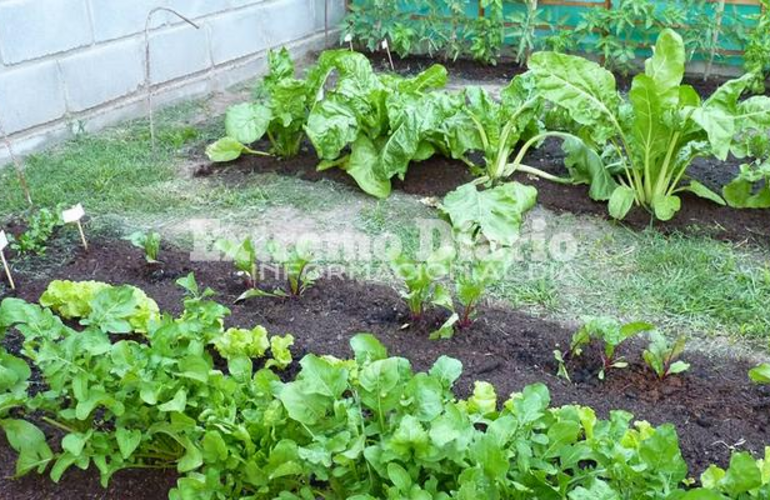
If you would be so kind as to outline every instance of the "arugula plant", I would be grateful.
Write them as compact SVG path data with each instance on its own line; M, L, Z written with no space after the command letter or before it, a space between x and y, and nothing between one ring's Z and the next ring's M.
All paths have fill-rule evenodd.
M413 259L402 253L391 262L391 267L395 275L404 281L407 290L401 292L401 296L405 299L410 311L412 321L416 322L421 320L426 309L430 305L434 305L449 309L453 307L451 294L448 289L438 281L447 276L451 270L452 263L455 257L455 252L453 248L446 246L440 248L434 252L424 261Z
M590 317L584 319L584 324L573 336L570 348L571 355L576 356L582 355L584 348L595 341L603 344L601 357L602 365L598 375L600 380L604 380L607 372L612 369L626 368L628 364L624 357L617 357L617 349L623 342L644 332L653 330L655 326L642 322L637 322L622 324L613 318L605 317Z
M635 77L626 103L617 92L613 75L595 63L579 57L547 52L536 53L531 59L530 68L542 96L569 115L581 137L592 136L591 142L600 150L606 146L608 153L595 152L593 158L613 158L612 162L620 165L621 174L614 176L618 184L609 200L609 212L614 218L623 219L634 205L642 206L660 220L670 220L681 207L680 193L687 191L724 205L721 197L699 182L687 176L687 170L693 159L699 156L713 156L726 160L736 134L745 125L759 128L770 125L770 98L757 97L739 101L741 95L750 82L750 75L726 83L703 103L691 86L681 84L684 73L685 52L682 38L671 30L664 30L660 35L652 57L645 62L645 73Z
M283 48L279 51L271 50L268 55L269 73L263 80L259 93L261 97L255 102L237 104L227 110L225 122L226 136L212 144L206 150L208 157L215 162L223 162L232 161L244 154L268 156L272 154L285 158L296 156L299 152L304 135L303 128L307 121L309 111L318 97L322 82L310 76L305 79L296 79L294 64L287 49ZM254 150L249 146L267 135L271 145L270 152Z
M33 254L39 256L45 255L49 242L57 228L63 224L61 217L61 206L54 209L42 208L30 213L25 217L23 222L26 227L24 232L15 236L9 234L10 247L21 255Z
M649 347L643 352L643 358L646 363L655 373L661 381L671 375L679 374L689 370L690 364L682 361L678 359L685 350L686 340L684 337L679 337L674 342L669 342L664 335L657 331L653 331L649 333L650 339Z
M242 242L237 243L227 240L219 240L215 243L215 247L224 253L224 255L233 260L235 267L239 273L245 277L248 287L253 289L257 287L260 280L256 248L251 238L247 236Z
M133 246L144 251L144 256L147 263L151 265L159 264L160 262L158 258L161 244L161 235L156 232L145 233L140 231L133 233L126 238Z

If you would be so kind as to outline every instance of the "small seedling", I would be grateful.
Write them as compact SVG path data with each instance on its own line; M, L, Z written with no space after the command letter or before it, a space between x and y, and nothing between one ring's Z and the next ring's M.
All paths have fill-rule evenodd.
M265 291L258 288L256 286L242 294L235 302L240 302L249 298L262 297L299 298L309 289L313 286L318 277L317 271L311 267L314 257L311 251L303 246L298 244L287 249L273 241L267 244L267 251L275 261L281 263L285 271L287 286L286 290L278 288L271 292Z
M401 292L401 296L405 299L410 310L412 321L420 321L428 304L437 305L451 310L453 307L451 295L446 288L437 281L449 274L456 252L450 247L442 247L431 255L426 261L419 261L402 254L392 261L391 266L395 274L404 280L407 290Z
M669 343L665 336L656 330L649 333L650 339L650 345L643 353L643 358L646 363L656 374L661 381L671 375L682 373L686 371L690 368L690 364L677 360L685 350L686 340L684 337L680 337L672 343Z
M770 385L770 363L765 363L753 369L749 373L749 377L754 383L762 385Z
M247 237L241 243L237 243L227 240L220 240L215 243L215 247L222 252L229 258L233 259L235 267L241 275L245 277L249 288L256 288L259 282L259 272L257 262L257 253L251 238Z
M144 255L146 262L150 265L156 265L160 263L158 258L159 256L161 240L161 235L156 232L146 233L139 231L133 233L126 238L132 245L144 251Z
M10 237L10 247L20 255L31 254L43 256L47 249L48 243L57 227L61 226L63 222L59 215L60 209L51 210L43 208L28 216L24 221L26 228L25 232L15 237Z
M625 341L645 331L650 331L654 329L653 325L642 322L637 322L622 324L613 318L605 317L592 317L584 319L584 326L573 335L570 351L573 356L580 356L584 348L594 340L599 341L604 345L602 356L602 366L598 376L600 380L604 380L607 370L625 368L629 365L623 357L616 357L617 348Z

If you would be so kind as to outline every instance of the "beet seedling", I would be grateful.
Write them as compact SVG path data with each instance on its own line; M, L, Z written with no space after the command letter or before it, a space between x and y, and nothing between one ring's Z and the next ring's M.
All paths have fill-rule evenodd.
M259 297L299 298L309 289L313 286L318 277L317 271L311 267L314 257L309 250L298 245L293 245L289 251L272 241L267 244L267 250L276 262L281 263L286 274L287 286L286 290L278 288L271 292L265 291L258 288L256 286L242 294L236 301L236 303L250 298Z
M686 340L683 336L678 338L673 343L669 343L665 336L657 331L652 331L649 333L650 339L650 345L643 353L643 358L646 363L656 374L661 381L670 375L682 373L686 371L690 368L690 364L677 360L685 350Z
M655 326L642 322L635 322L623 324L613 318L605 317L592 317L586 319L582 328L573 335L570 351L572 355L577 356L582 354L583 348L595 340L601 342L604 346L601 357L602 365L599 375L599 380L604 380L607 370L625 368L629 365L623 357L616 357L617 348L625 341L645 331L653 330Z
M232 242L228 240L220 240L215 243L215 247L222 252L229 258L233 259L236 268L246 279L249 288L256 288L259 281L259 273L257 263L257 254L251 238L247 237L240 244Z
M402 254L391 262L391 266L395 274L404 281L407 290L400 293L405 300L410 310L412 321L420 321L428 304L438 305L452 311L453 307L451 295L445 287L437 281L449 274L455 253L451 247L442 247L431 255L427 260L423 261L412 259Z
M148 265L156 265L160 264L159 257L161 238L160 234L156 232L146 233L139 231L133 233L126 238L133 246L144 251L144 256Z

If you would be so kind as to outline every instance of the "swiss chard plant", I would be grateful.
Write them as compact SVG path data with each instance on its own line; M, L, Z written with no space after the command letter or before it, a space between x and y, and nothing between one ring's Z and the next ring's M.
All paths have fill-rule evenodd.
M310 109L316 101L322 82L314 78L296 79L294 64L287 49L283 48L279 51L271 50L269 54L269 73L262 82L259 99L254 102L238 104L228 109L225 121L226 136L207 147L207 155L213 162L224 162L235 160L243 154L264 155L274 154L285 159L298 154L304 135L303 131ZM266 136L269 140L271 147L269 152L252 149L251 145Z
M147 263L151 265L160 264L159 257L161 242L161 235L156 232L145 233L140 231L133 233L125 238L134 246L140 249L144 252L144 256Z
M650 343L647 349L643 353L643 358L646 363L654 372L660 380L665 380L668 376L682 373L690 369L690 364L683 361L679 360L685 349L686 343L685 337L680 337L671 342L661 333L657 331L652 331L649 333L650 339Z
M459 99L428 90L442 88L448 79L446 69L436 64L415 77L405 78L394 75L377 75L366 58L361 54L343 50L323 52L316 67L321 79L326 79L330 73L336 73L336 83L325 91L325 97L312 107L305 130L321 160L319 171L335 167L346 171L366 193L383 199L390 194L392 178L396 176L403 178L411 161L425 160L443 146L443 136L439 131L446 117L462 104Z
M609 211L614 218L623 219L634 205L642 206L660 220L670 220L681 208L681 193L687 191L721 204L725 204L720 196L686 174L694 157L713 156L724 160L730 151L735 135L746 122L760 127L770 125L770 100L758 97L740 101L741 95L751 81L751 74L725 84L703 103L691 85L682 85L685 65L685 52L683 38L668 28L660 34L652 57L645 62L645 73L635 76L627 101L618 93L613 75L595 63L579 57L543 51L532 56L530 66L540 93L555 106L568 114L575 125L578 135L597 147L595 158L602 158L606 164L618 164L620 173L614 177L618 184L609 199Z
M597 341L602 346L601 355L602 364L598 376L602 381L605 377L607 372L612 369L626 368L628 364L625 358L617 356L617 350L620 345L629 339L638 335L643 332L653 330L655 326L642 322L636 322L623 324L613 318L605 317L593 317L584 319L584 324L573 336L570 347L570 355L575 356L581 356L586 346Z
M269 241L266 248L271 257L283 270L286 280L286 290L278 288L270 292L255 287L243 293L237 300L238 302L257 297L277 297L284 298L288 297L299 298L314 285L319 275L318 270L313 267L314 257L313 253L306 245L296 244L286 247L274 241Z
M442 247L433 253L424 261L413 259L404 254L400 255L392 261L391 266L396 276L403 280L407 290L400 292L409 307L412 321L419 321L430 304L449 309L453 307L451 294L448 288L439 281L450 273L452 264L456 254L452 247Z

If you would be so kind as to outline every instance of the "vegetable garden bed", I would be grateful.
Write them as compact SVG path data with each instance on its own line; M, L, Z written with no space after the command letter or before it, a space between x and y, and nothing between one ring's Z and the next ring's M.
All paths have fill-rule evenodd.
M164 274L149 273L141 252L121 240L102 240L94 243L91 253L81 252L50 273L50 279L93 280L136 285L157 301L161 310L179 314L184 293L175 283L176 278L193 271L201 287L211 286L217 293L215 299L233 310L226 325L248 328L261 324L274 334L292 333L296 339L292 351L295 361L309 353L333 355L344 359L351 356L348 339L361 332L375 333L392 354L410 359L415 370L426 370L443 354L462 360L465 372L455 386L458 397L469 397L475 380L491 381L501 399L527 385L542 382L550 388L553 405L581 404L594 408L600 418L607 418L611 410L622 409L656 425L672 422L679 433L681 449L694 477L712 463L727 467L733 449L760 453L767 441L770 387L752 386L745 375L752 366L748 361L689 353L685 356L692 370L660 382L641 360L642 343L636 342L622 346L622 353L631 363L630 369L612 371L603 383L596 378L598 351L592 350L568 363L573 384L559 378L552 351L569 345L572 329L500 306L484 307L477 323L442 342L428 341L428 334L446 318L434 311L420 324L410 325L409 312L398 293L390 287L341 279L321 280L300 299L260 298L233 306L232 302L245 290L242 279L232 275L232 264L190 262L188 253L164 247ZM177 476L173 471L124 471L114 477L106 494L99 484L95 470L68 473L58 485L31 475L19 480L0 479L0 491L9 498L122 498L165 499ZM35 303L50 281L20 278L24 290L18 296ZM16 455L4 444L0 453L0 473L4 479L12 475ZM12 353L19 353L19 334L9 334L3 344ZM296 374L296 362L281 378L289 379ZM42 429L55 435L58 431L43 422ZM278 283L266 280L266 288Z

